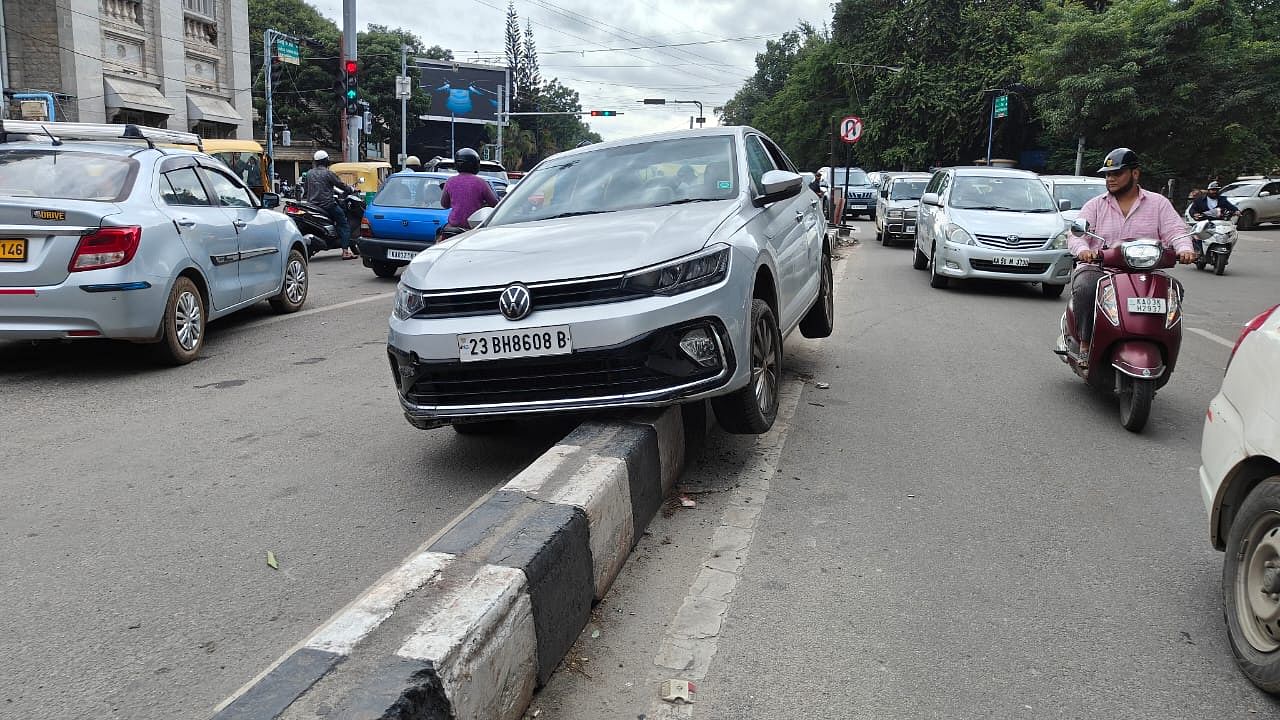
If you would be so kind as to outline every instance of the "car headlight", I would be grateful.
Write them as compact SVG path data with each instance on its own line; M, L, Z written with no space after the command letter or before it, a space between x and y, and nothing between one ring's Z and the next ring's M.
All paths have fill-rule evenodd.
M420 292L408 287L402 283L398 285L394 303L393 313L398 319L407 320L426 308L425 296Z
M904 211L901 209L890 209L888 212L888 217L891 218L896 219L904 217Z
M1153 268L1159 261L1163 252L1158 245L1143 243L1127 243L1122 246L1122 254L1127 265L1132 269L1139 270Z
M944 236L948 242L959 245L974 245L976 244L972 235L962 227L953 223L947 223L944 227Z
M1051 249L1060 250L1068 248L1069 230L1065 229L1053 238Z
M726 277L729 264L730 247L723 244L717 244L692 255L657 266L629 273L624 277L624 288L640 293L660 295L673 295L716 284Z

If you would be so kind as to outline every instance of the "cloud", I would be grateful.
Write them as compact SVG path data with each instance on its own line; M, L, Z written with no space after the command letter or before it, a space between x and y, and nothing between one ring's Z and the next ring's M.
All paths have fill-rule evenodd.
M830 0L771 0L755 4L729 0L628 0L613 4L591 3L581 0L517 0L516 9L522 24L532 19L543 78L556 78L579 93L584 109L614 109L625 114L615 118L595 118L591 128L608 139L689 127L696 105L643 106L638 101L647 97L702 101L708 122L714 123L713 108L726 102L754 71L754 58L768 41L804 21L820 26L830 22ZM450 3L415 3L402 0L358 0L356 21L361 28L370 23L410 29L428 44L449 48L462 61L502 60L505 41L506 0L454 0ZM310 0L324 14L341 24L342 0ZM652 48L652 45L685 44L679 47ZM602 49L647 48L606 52Z

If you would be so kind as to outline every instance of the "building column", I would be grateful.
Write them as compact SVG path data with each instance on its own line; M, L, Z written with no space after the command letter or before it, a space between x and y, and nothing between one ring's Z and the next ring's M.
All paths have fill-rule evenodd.
M148 40L157 46L156 64L159 75L160 89L174 110L174 114L170 116L167 125L170 130L189 131L187 99L185 36L185 15L182 0L166 0L159 3L155 16L155 31Z
M100 8L97 0L64 0L57 3L58 21L58 44L62 49L60 53L63 91L75 97L73 101L64 105L73 105L76 113L75 121L94 123L106 122L102 56L103 42L99 18Z
M254 107L252 101L252 69L250 63L249 46L250 41L247 0L225 0L226 10L223 16L227 29L225 49L227 49L226 55L229 59L226 77L223 87L231 90L231 102L243 120L237 127L236 137L243 139L254 139Z

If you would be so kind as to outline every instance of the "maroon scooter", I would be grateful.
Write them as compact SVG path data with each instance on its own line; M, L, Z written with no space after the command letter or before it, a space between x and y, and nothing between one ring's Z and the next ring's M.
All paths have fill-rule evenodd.
M1161 271L1175 266L1177 253L1153 239L1137 239L1108 246L1108 241L1090 232L1087 221L1077 219L1069 230L1076 236L1088 235L1104 242L1098 262L1104 272L1098 283L1094 312L1093 336L1086 359L1080 356L1076 320L1070 302L1060 321L1062 333L1055 351L1086 383L1096 388L1113 391L1119 398L1121 425L1130 432L1141 432L1147 422L1155 392L1167 383L1176 365L1182 337L1181 304L1184 293L1181 282ZM1201 221L1185 236L1206 239L1211 234L1207 221Z

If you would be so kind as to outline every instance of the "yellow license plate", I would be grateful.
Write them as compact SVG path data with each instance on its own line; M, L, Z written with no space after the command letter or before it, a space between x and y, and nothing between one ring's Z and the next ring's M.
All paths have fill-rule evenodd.
M0 261L9 262L25 262L27 259L27 241L24 237L23 239L0 239Z

